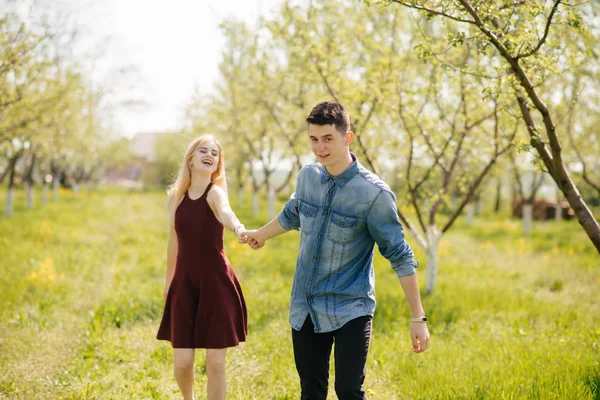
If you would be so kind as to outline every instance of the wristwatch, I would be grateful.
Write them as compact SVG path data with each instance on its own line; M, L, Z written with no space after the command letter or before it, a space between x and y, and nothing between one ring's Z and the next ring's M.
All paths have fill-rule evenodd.
M418 318L413 318L412 317L411 322L427 322L427 317L416 317Z

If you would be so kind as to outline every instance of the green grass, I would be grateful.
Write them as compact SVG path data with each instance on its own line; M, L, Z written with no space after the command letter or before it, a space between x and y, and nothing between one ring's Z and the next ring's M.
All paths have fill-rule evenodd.
M372 399L600 399L600 258L576 221L537 224L531 237L522 237L520 222L487 215L468 228L462 218L441 241L439 282L434 294L422 296L432 337L430 350L423 354L411 353L408 332L410 314L399 284L387 261L376 253L377 306L365 388ZM133 193L111 190L92 195L63 192L60 200L25 211L22 192L17 192L15 215L0 221L0 399L178 399L178 389L172 374L172 352L169 343L154 339L161 316L167 230L161 193ZM226 249L244 289L249 311L249 341L228 353L228 399L299 399L299 386L293 360L287 310L299 237L295 232L275 239L259 252L237 244L231 232L226 234ZM198 399L204 398L206 383L203 352L197 352L196 391ZM239 209L232 204L247 227L257 227L266 221L264 215L252 219L247 208ZM426 265L419 269L420 285L424 285ZM420 261L426 257L409 236ZM330 398L335 399L331 383Z

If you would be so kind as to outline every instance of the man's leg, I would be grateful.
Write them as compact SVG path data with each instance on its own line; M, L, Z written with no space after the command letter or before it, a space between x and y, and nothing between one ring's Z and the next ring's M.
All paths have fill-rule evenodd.
M335 348L334 352L335 362L335 390L339 400L365 400L366 396L362 387L366 374L366 363L370 340L372 325L372 317L368 316L363 316L350 321L339 329L335 331Z
M329 362L333 340L333 333L315 333L313 324L309 316L308 316L300 331L292 330L292 334L295 362L300 379L301 387L301 400L325 400L327 397L329 370Z

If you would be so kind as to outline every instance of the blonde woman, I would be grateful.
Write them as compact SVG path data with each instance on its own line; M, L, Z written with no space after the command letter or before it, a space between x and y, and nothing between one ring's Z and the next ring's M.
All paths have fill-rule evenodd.
M168 192L167 204L170 216L170 229L167 254L167 272L164 292L165 308L157 339L171 341L174 351L174 375L185 400L193 400L193 367L196 348L206 348L206 367L208 379L208 400L225 400L226 384L225 369L226 349L245 341L247 331L247 311L240 284L223 249L224 226L233 231L242 243L245 237L245 229L232 210L228 201L222 145L211 135L203 135L193 141L188 147L177 179Z

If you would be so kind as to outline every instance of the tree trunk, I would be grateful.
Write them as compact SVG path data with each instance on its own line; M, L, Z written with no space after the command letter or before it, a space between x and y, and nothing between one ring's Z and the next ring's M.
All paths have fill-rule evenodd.
M48 183L44 182L42 188L42 204L45 205L48 203Z
M435 288L438 271L438 255L439 241L443 235L434 225L429 227L429 229L426 234L427 246L425 250L426 254L426 278L425 293L433 293Z
M473 202L469 202L466 207L467 209L467 224L469 227L473 226L475 208Z
M52 181L53 193L53 198L54 200L58 200L59 196L58 190L59 188L59 178L56 176L54 176Z
M259 195L257 190L254 190L252 194L252 216L257 216L259 213Z
M481 197L482 196L478 196L476 201L475 208L475 215L480 216L482 211L483 205L483 201Z
M23 150L16 152L9 162L8 168L9 170L9 178L7 188L6 200L5 211L5 216L10 217L13 213L13 206L15 179L15 174L16 164L21 155L22 155Z
M270 188L267 196L268 198L268 219L271 220L275 217L275 190L272 188Z
M522 213L523 217L524 229L524 234L527 235L531 234L532 230L532 212L533 208L532 204L524 203L522 207L523 207Z
M498 181L496 189L496 196L494 208L494 211L497 215L500 211L501 205L501 197L502 183L500 178L498 178Z
M27 209L33 209L34 205L34 186L30 183L29 182L26 186Z
M7 190L6 195L6 199L5 210L4 215L7 217L11 217L13 213L13 205L14 191L14 187L9 187Z
M567 200L585 231L592 241L598 252L600 252L600 227L590 210L572 181L564 182L563 194L565 194Z
M561 193L559 188L557 186L556 199L555 216L555 220L557 221L561 221L562 217L562 211L561 202L562 198Z

